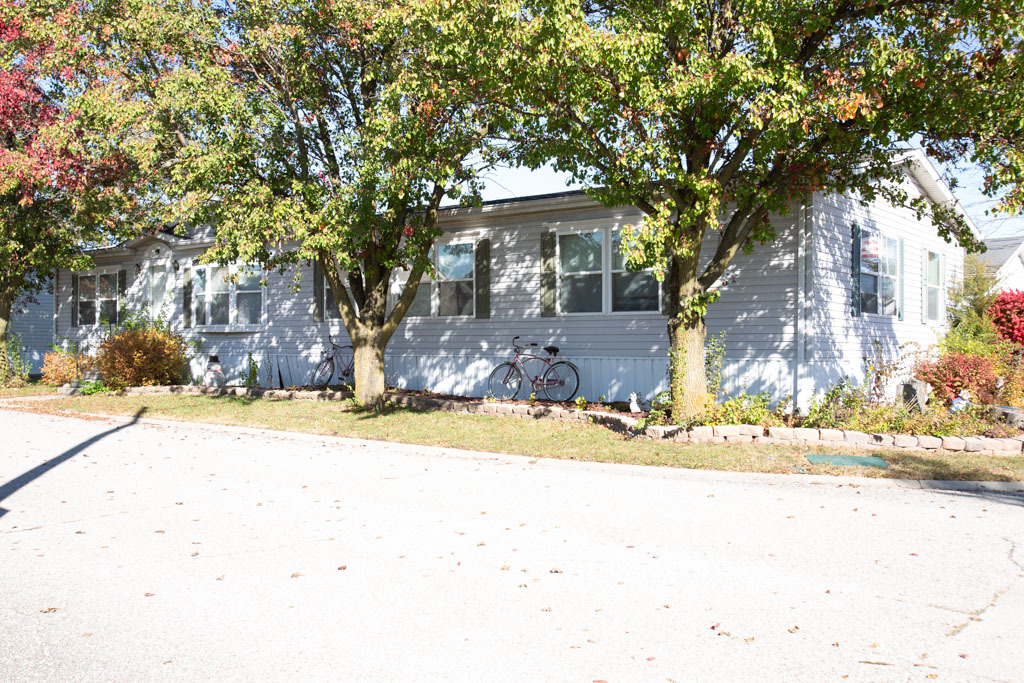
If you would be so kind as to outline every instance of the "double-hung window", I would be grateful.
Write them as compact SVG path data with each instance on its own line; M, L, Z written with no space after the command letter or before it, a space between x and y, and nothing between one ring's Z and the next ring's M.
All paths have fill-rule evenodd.
M266 316L266 300L262 271L242 267L211 265L193 266L192 299L193 318L195 326L228 327L252 327L264 323ZM230 280L231 275L237 275L237 283Z
M77 276L77 292L74 304L77 314L77 324L83 326L101 324L117 324L120 306L119 274L116 270L112 272L96 272Z
M944 263L941 255L930 251L926 251L925 266L925 275L923 284L924 292L924 316L926 321L933 322L941 322L944 316L943 306L944 272Z
M323 282L324 302L324 312L326 320L340 320L341 316L330 284L325 277ZM348 287L344 287L349 296L349 300L355 309L356 315L358 315L358 305L353 297Z
M474 244L470 242L450 242L436 245L430 252L430 258L436 270L436 280L432 280L425 273L405 317L464 317L473 316L475 312L475 261ZM394 303L400 297L405 285L405 278L398 278L392 290Z
M562 314L639 312L659 313L662 289L651 270L632 272L627 270L622 248L622 232L615 228L603 227L590 230L571 229L559 232L557 236L557 294L558 312Z
M860 277L861 311L870 313L888 316L898 316L898 301L899 243L897 239L886 236L875 230L865 229L862 236L860 259L861 268Z

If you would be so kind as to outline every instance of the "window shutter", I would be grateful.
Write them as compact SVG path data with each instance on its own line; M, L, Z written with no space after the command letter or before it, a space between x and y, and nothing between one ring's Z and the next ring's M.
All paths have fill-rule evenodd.
M898 244L898 290L897 294L898 316L898 320L903 321L905 318L904 305L905 301L904 292L905 288L904 265L904 239L900 238Z
M541 317L553 317L556 313L556 234L552 231L541 233L541 280L540 284L541 306Z
M862 231L859 225L853 223L852 230L852 288L851 314L855 317L860 316L862 311L861 290L860 288L861 254Z
M938 324L944 324L947 322L946 313L946 298L947 294L946 281L946 262L945 255L940 253L939 258L939 317Z
M485 238L478 241L475 247L475 318L480 319L490 319L490 240Z
M314 302L313 317L315 322L324 322L324 279L322 267L318 259L314 259L313 266L313 278L314 282L313 286Z
M72 291L71 296L71 327L77 327L79 323L78 308L79 286L79 276L76 274L72 274L71 281L71 287Z
M183 319L185 329L192 328L193 324L192 297L193 288L192 279L192 270L186 267L183 272Z

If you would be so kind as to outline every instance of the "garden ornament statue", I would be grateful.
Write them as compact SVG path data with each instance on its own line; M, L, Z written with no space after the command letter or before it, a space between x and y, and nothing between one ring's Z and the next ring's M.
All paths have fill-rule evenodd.
M640 405L640 395L636 392L632 392L629 396L629 408L631 413L635 413L642 412L642 408Z
M958 395L952 400L950 411L953 412L959 412L967 408L969 405L970 393L965 389L960 391Z
M226 378L220 365L218 356L214 355L209 358L206 370L203 376L203 385L211 387L223 387L226 383Z

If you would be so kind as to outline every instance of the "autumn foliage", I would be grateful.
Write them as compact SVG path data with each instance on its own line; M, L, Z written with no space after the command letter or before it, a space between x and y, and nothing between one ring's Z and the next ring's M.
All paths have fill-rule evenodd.
M1002 337L1018 344L1024 344L1024 291L1018 290L1008 290L999 293L988 312L998 333Z
M79 354L76 359L76 354L61 350L62 351L52 351L45 354L42 370L42 382L52 386L61 386L75 379L80 379L82 374L89 371L95 370L96 359L90 356Z
M971 401L986 404L993 402L997 391L997 365L991 358L948 351L936 360L928 360L919 364L915 373L917 377L931 385L935 396L948 405L964 388L969 392Z
M103 341L99 349L97 367L106 386L118 390L131 386L166 385L179 383L185 370L187 345L183 337L158 324L118 330Z

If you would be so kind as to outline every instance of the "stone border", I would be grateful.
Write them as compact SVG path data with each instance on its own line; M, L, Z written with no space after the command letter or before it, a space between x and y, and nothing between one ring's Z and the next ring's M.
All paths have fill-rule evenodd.
M1024 452L1024 435L1010 438L968 437L947 437L877 434L848 430L807 428L765 427L758 425L724 425L720 426L698 426L687 429L676 426L647 426L641 434L653 439L685 443L733 443L871 448L892 448L904 450L967 452L986 452L998 455L1017 455ZM609 412L571 409L553 406L514 404L476 400L454 400L387 392L384 398L400 406L422 410L442 410L452 412L595 423L621 433L638 434L636 418ZM353 393L346 391L285 390L237 387L175 386L130 387L123 393L130 396L165 394L250 397L255 399L333 401L351 398Z

